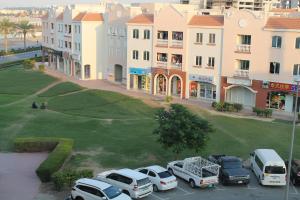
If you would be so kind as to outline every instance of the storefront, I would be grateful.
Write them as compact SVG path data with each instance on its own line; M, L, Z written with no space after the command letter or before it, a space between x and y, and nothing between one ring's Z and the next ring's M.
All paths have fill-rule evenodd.
M190 84L190 97L193 98L203 99L210 100L215 100L216 98L216 85L213 84L213 77L211 76L195 75L191 75L189 76Z
M129 69L130 79L130 89L140 90L148 92L152 91L150 90L151 82L151 72L150 68L131 68Z
M50 48L44 47L42 48L43 52L47 52L48 56L49 66L55 68L57 70L59 66L58 65L58 59L62 57L63 54L62 51L58 51Z

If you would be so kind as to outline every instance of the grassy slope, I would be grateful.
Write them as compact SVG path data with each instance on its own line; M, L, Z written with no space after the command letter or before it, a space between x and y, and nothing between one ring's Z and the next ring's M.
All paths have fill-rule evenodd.
M70 82L66 82L59 84L51 88L45 92L39 95L41 97L51 97L65 94L82 90L83 88L77 85Z
M58 96L52 93L51 97L36 97L25 102L8 107L0 107L0 151L12 150L11 141L18 136L60 137L73 138L75 142L75 150L80 152L70 160L69 166L89 166L92 162L105 167L136 167L148 164L160 163L164 164L173 158L172 154L161 148L152 132L157 123L152 119L155 110L138 100L116 93L93 90L89 90L63 96ZM273 123L211 115L198 109L192 109L213 123L216 130L212 135L206 149L202 154L206 155L212 153L224 153L238 155L245 159L254 148L275 148L281 154L286 157L287 153L291 125L286 123ZM53 79L35 72L14 70L16 71L0 71L0 80L10 88L10 94L29 94L49 84ZM33 100L49 102L49 110L31 110L30 105ZM295 151L296 156L300 158L300 141L298 140L299 130L297 131ZM0 84L0 94L8 90ZM57 86L60 90L56 94L61 94L63 86ZM183 156L193 154L190 152L185 152ZM8 80L14 76L15 81ZM10 82L9 86L6 81Z

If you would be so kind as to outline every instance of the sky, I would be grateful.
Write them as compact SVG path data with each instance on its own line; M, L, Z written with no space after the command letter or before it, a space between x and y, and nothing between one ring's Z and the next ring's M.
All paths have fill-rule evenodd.
M1 8L6 7L20 7L41 6L58 5L65 4L84 3L97 3L101 1L102 0L0 0L0 6ZM163 2L175 1L173 0L118 0L118 2L123 3L142 2L156 2L154 1Z

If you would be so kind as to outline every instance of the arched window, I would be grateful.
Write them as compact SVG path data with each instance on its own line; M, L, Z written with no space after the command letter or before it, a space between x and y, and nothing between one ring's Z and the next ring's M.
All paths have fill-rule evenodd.
M295 47L296 49L300 49L300 37L298 37L297 39L296 37Z
M272 47L277 48L281 48L282 41L282 37L280 36L272 36Z

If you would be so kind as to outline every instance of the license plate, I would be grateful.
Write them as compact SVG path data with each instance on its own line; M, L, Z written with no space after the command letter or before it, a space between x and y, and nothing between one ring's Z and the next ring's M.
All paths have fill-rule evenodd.
M238 184L242 184L244 182L242 181L238 181Z

